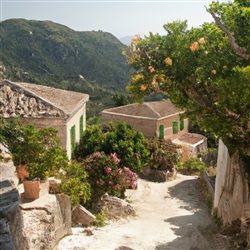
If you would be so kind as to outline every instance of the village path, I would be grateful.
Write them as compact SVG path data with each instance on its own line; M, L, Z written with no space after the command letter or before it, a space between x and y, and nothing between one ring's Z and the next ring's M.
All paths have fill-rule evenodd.
M140 179L137 190L129 190L127 193L127 198L135 209L137 216L112 222L108 225L102 228L95 229L92 236L86 236L83 228L73 228L73 235L68 236L61 240L56 249L69 250L171 250L227 250L229 245L226 237L218 233L207 207L203 200L200 192L195 185L197 177L193 176L186 176L178 174L176 180L170 182L160 183L155 183Z

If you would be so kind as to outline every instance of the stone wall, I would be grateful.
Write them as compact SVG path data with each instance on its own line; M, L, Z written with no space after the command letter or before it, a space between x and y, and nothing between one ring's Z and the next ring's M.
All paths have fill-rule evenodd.
M3 117L7 118L18 115L22 117L47 117L45 116L54 117L62 116L64 115L62 111L56 108L42 100L42 99L35 96L28 92L23 90L16 86L12 85L5 84L0 86L0 113Z

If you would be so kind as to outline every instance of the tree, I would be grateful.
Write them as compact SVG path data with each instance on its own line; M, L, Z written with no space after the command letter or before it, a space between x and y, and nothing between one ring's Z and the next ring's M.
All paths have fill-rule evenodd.
M208 10L214 18L216 23L205 23L199 28L187 29L187 21L178 21L164 25L167 34L162 36L151 33L143 39L138 35L133 39L130 48L129 63L136 71L127 87L127 91L139 102L142 102L144 97L160 90L169 95L170 99L176 106L186 109L186 114L192 121L196 121L200 127L214 133L225 142L231 154L238 149L243 161L250 161L250 156L248 150L250 142L250 71L250 28L250 6L239 1L232 3L212 3Z

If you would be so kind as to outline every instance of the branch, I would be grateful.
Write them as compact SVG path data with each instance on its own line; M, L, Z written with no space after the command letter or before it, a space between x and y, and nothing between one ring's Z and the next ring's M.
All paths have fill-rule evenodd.
M234 37L230 31L226 28L215 14L215 13L211 11L212 12L210 12L218 27L228 36L229 40L230 43L232 47L238 55L239 55L243 58L248 60L250 59L250 55L245 53L245 49L238 46L238 44L236 42Z

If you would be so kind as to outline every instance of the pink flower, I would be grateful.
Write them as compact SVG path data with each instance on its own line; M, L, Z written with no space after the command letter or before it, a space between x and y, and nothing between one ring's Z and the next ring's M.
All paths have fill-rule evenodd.
M140 154L136 153L135 154L136 157L140 157Z
M124 168L125 172L129 172L131 170L129 168L125 167Z
M120 167L118 170L118 175L120 176L122 173L122 169Z
M112 181L109 182L110 185L114 185L114 182Z
M121 160L116 157L116 153L112 153L110 154L113 159L114 159L116 163L117 165L120 161Z
M98 185L102 184L97 180L96 183Z
M134 181L132 183L132 188L136 188L137 187L137 183L138 182Z
M119 190L121 189L121 187L118 183L115 187Z
M111 168L105 168L106 173L109 174L111 173Z
M91 169L91 166L87 165L86 167L87 169Z
M101 156L100 152L96 152L95 155L95 156L100 157Z

